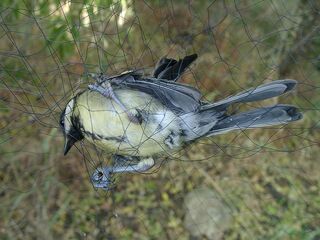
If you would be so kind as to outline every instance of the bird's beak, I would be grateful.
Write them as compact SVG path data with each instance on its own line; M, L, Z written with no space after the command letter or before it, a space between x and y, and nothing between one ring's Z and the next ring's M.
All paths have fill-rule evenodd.
M69 151L76 141L75 139L69 136L66 136L65 139L64 151L64 155L66 155Z

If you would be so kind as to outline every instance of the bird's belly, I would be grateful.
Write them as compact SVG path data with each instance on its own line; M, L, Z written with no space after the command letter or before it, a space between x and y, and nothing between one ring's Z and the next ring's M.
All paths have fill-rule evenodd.
M155 99L148 94L136 91L116 91L116 93L124 105L134 113L136 113L136 109L140 110L142 117L142 124L131 123L126 113L113 101L104 97L98 93L88 91L83 97L85 98L86 106L79 105L80 118L83 126L86 139L102 149L113 154L137 156L149 156L178 149L181 145L182 139L179 129L180 129L179 118Z

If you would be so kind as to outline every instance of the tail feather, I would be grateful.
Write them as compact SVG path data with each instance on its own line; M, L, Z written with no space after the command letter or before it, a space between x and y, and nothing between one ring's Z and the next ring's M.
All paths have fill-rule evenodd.
M163 79L177 81L184 71L192 62L196 60L197 56L197 54L193 54L183 58L178 61L174 59L167 58L163 58L158 62L153 75L154 75L155 78Z
M282 95L294 89L297 83L296 81L287 79L288 80L279 80L250 89L215 103L202 105L198 112L188 113L182 116L181 115L184 125L183 129L186 134L186 141L192 141L201 137L221 134L232 131L237 130L257 128L265 127L284 124L301 119L302 115L295 106L280 104L273 106L259 108L233 115L229 115L225 112L229 106L234 103L245 103L263 100Z
M218 121L211 130L209 130L206 136L218 135L224 133L235 130L239 130L265 127L290 123L288 122L296 121L302 118L302 115L295 106L280 104L278 105L260 108L245 112L239 114L226 117Z
M264 84L257 87L246 90L236 95L227 98L217 102L211 104L207 104L202 107L203 110L210 109L220 110L220 111L224 110L229 106L234 103L245 103L264 100L284 94L294 89L297 83L295 80L288 79L282 80L273 81L270 83Z

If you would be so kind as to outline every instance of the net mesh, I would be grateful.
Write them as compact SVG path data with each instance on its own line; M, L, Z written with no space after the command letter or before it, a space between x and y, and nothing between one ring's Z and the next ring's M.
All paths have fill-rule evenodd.
M22 1L2 0L0 4L0 170L0 236L4 239L187 239L194 238L205 239L320 239L319 184L319 116L320 99L319 80L320 74L319 3L311 0L273 1L269 0L249 1L129 1L58 1L54 0ZM111 158L86 141L80 142L67 156L63 156L63 135L59 128L59 116L69 100L93 81L86 73L117 74L129 69L142 69L146 75L151 74L156 63L163 56L178 58L197 52L199 58L179 81L194 86L202 92L204 101L216 101L246 89L277 79L296 79L299 83L296 92L262 102L237 105L230 112L282 102L297 106L304 115L304 120L284 126L239 131L198 141L180 152L178 157L162 157L156 167L146 174L118 174L111 191L96 190L92 185L89 176L97 166L111 164ZM186 196L200 187L213 191L220 204L214 208L198 194L191 210ZM207 209L197 218L191 211ZM207 214L213 224L205 220Z

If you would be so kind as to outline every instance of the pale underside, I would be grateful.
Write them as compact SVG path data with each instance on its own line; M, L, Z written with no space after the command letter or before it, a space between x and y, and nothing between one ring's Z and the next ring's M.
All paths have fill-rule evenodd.
M85 131L85 138L107 152L114 154L136 156L144 157L145 156L151 156L160 153L171 153L175 150L179 149L183 140L179 132L181 128L181 119L167 108L160 103L157 99L153 98L148 94L139 91L126 89L115 89L115 93L120 100L128 109L134 113L138 108L143 118L142 124L137 124L130 122L127 115L114 101L103 96L99 93L94 91L86 91L79 96L77 100L77 105L75 111L76 115L79 115L80 121ZM172 136L168 142L168 136Z

